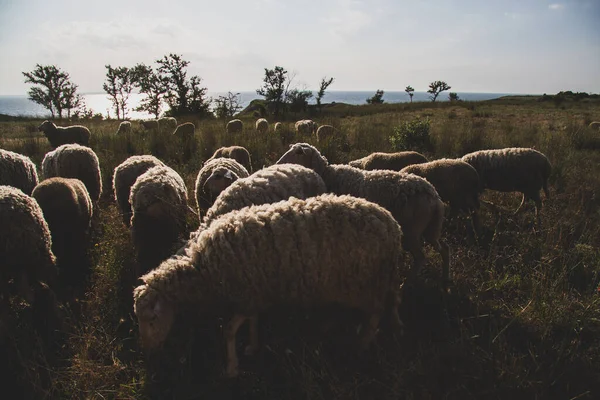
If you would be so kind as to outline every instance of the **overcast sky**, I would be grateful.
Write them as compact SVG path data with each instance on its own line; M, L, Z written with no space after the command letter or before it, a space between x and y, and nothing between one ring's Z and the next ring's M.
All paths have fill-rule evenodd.
M195 0L191 1L121 0L0 0L0 95L26 94L28 87L23 81L22 71L31 71L37 64L53 64L70 73L81 92L101 91L106 72L105 65L130 66L142 62L149 64L172 51L190 61L189 75L198 74L209 91L251 91L260 87L265 67L282 66L295 75L295 81L300 88L315 89L323 76L336 77L331 90L403 91L410 84L418 91L425 91L432 80L444 80L457 92L532 93L555 93L561 90L600 92L600 0L397 0Z

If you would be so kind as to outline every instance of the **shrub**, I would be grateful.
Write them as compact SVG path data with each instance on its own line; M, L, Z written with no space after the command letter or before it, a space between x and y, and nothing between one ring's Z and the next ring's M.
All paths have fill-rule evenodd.
M430 122L429 118L422 119L418 118L405 122L400 125L395 127L393 133L389 138L390 144L395 151L411 150L420 151L430 151L432 148L430 136Z

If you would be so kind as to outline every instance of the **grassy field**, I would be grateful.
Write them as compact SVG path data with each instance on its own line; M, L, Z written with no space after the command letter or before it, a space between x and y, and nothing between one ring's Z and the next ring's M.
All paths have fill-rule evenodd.
M128 231L122 224L112 196L112 169L131 155L153 153L180 173L188 186L190 202L194 207L193 184L203 161L220 145L240 144L250 150L254 170L273 164L292 142L317 140L294 137L291 127L301 115L287 116L288 131L282 139L271 132L265 137L254 133L254 116L244 116L245 132L234 137L226 136L223 121L196 121L196 139L189 148L165 136L143 134L137 123L131 136L115 137L118 121L82 121L92 132L91 146L101 161L104 191L95 215L89 256L93 271L84 294L75 305L65 306L67 326L58 354L44 357L27 326L15 326L12 347L11 376L3 378L27 395L37 398L129 398L370 399L403 398L408 399L523 398L600 399L600 133L587 128L591 121L600 119L600 101L565 102L559 105L518 98L481 102L393 104L361 106L327 105L321 114L311 116L317 123L334 125L339 138L319 147L331 163L343 163L376 151L392 151L389 138L397 126L417 118L430 120L431 147L427 158L457 157L474 150L515 146L533 147L547 155L553 166L550 182L551 199L544 199L541 229L536 229L533 209L516 217L512 215L522 199L519 194L486 192L483 198L496 204L500 211L481 208L483 234L477 242L470 236L465 217L447 221L444 239L451 247L452 292L444 299L439 284L441 258L431 249L418 286L405 293L400 313L407 327L403 337L394 338L384 326L370 352L358 358L348 346L359 321L354 314L343 310L323 310L310 317L318 322L305 323L303 314L292 310L275 310L260 319L261 350L256 356L241 358L241 376L233 381L222 378L224 351L221 337L222 321L217 318L190 322L192 329L175 331L162 356L145 356L138 347L136 322L132 310L131 290L135 285L135 259ZM28 155L38 166L50 146L36 128L42 121L4 118L0 123L0 147ZM319 331L319 318L333 318L340 323L326 335ZM196 228L199 222L190 214L190 227ZM239 341L247 339L242 328Z

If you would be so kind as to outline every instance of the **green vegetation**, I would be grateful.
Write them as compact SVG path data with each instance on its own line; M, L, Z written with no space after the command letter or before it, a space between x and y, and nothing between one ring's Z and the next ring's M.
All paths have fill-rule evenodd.
M432 102L435 102L440 93L444 91L450 90L451 88L446 82L437 80L438 81L434 81L429 84L429 88L426 93L430 93L430 98Z
M384 102L383 98L384 92L383 90L378 89L375 94L375 95L370 98L367 98L366 100L367 104L383 104Z
M286 115L282 138L271 132L263 137L254 131L255 108L241 113L245 131L234 137L225 134L225 120L181 119L195 123L197 152L184 157L180 144L164 134L148 135L135 122L130 136L115 137L119 120L83 120L93 133L90 144L100 158L105 190L95 217L91 258L94 269L85 297L78 302L82 312L70 312L65 344L56 360L41 359L31 332L21 336L22 386L38 391L37 398L154 398L348 399L427 398L529 398L592 399L600 397L600 199L600 139L587 125L598 118L600 101L592 97L564 101L558 106L539 97L511 97L485 102L426 102L353 106L342 104L323 104L321 114L309 107L307 116L334 127L340 138L321 150L331 163L345 163L373 152L415 147L427 136L431 146L423 150L429 158L456 157L475 150L513 146L533 147L547 155L554 168L550 180L551 199L544 200L542 229L536 230L533 211L512 216L521 199L516 193L485 192L482 198L495 204L498 210L482 207L481 218L484 230L478 243L471 238L464 217L448 219L444 239L450 245L453 288L445 299L439 288L440 258L428 247L428 265L422 272L419 286L404 295L400 314L406 326L404 337L394 339L384 325L372 350L358 359L349 343L355 335L360 316L341 310L322 310L306 320L304 314L288 310L275 310L261 317L260 330L261 351L254 357L241 357L241 378L231 381L221 378L224 356L221 323L213 318L194 322L194 335L175 332L166 350L170 358L145 357L138 347L136 322L132 315L131 289L136 285L131 239L119 216L110 191L113 168L132 154L154 153L183 176L192 198L193 183L201 164L218 146L236 144L244 146L251 152L254 169L274 163L292 141L308 141L316 145L316 139L295 137L292 118L301 119L302 114ZM40 120L0 118L0 147L28 155L39 165L49 145L37 130ZM45 382L31 371L48 371L49 379ZM337 323L324 335L322 326L331 319ZM240 350L248 339L240 334ZM190 215L191 227L199 223Z

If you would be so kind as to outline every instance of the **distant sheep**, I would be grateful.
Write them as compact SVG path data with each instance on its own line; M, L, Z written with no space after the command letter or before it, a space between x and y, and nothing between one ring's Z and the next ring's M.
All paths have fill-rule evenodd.
M314 121L307 119L305 120L301 120L296 122L295 125L295 129L297 133L307 136L309 136L315 133L317 126L317 125Z
M242 132L243 128L243 123L242 121L238 119L234 119L229 121L226 126L226 132L229 134L239 133Z
M158 125L161 130L174 129L178 126L178 124L176 118L172 117L164 117L158 119Z
M376 152L360 159L354 160L349 162L350 166L366 170L387 170L400 171L404 168L409 165L424 163L428 161L426 157L417 152L411 151L401 151L403 152L390 153Z
M322 143L323 143L332 138L334 134L334 130L333 126L329 125L320 125L316 132L317 142Z
M423 239L432 245L442 258L443 276L444 286L449 278L449 248L441 239L442 228L444 219L445 207L434 187L424 179L413 174L407 174L389 170L371 171L366 171L345 165L330 165L325 157L314 147L307 143L298 143L291 146L289 150L278 160L276 164L295 163L312 169L322 177L327 187L327 191L340 195L349 195L363 198L378 204L389 210L402 227L404 234L404 248L412 254L414 259L413 275L425 264L425 256L423 252Z
M151 119L147 120L141 120L140 123L142 127L146 130L158 130L159 128L159 124L158 120L154 119Z
M37 185L39 180L35 165L30 159L30 158L21 154L2 149L0 149L0 185L8 185L22 190L25 194L30 195L34 187Z
M165 165L151 168L137 178L131 189L129 201L131 205L133 213L131 220L131 232L139 263L143 272L153 268L159 263L174 253L187 233L186 229L186 215L188 210L187 189L183 180L176 171Z
M274 125L274 132L278 132L282 130L283 130L284 127L282 122L276 122Z
M268 130L269 125L267 120L263 118L258 118L255 124L256 130L257 131L260 133L266 133Z
M183 140L189 140L193 138L195 133L195 126L194 124L190 122L186 122L177 126L175 130L173 132L173 136Z
M238 329L246 319L250 321L250 343L246 350L249 355L258 349L257 315L276 306L295 305L303 307L325 306L335 304L362 311L365 318L358 351L367 350L375 337L381 319L387 317L398 332L403 326L398 316L402 264L401 229L389 212L376 204L349 196L323 195L305 200L294 198L276 203L249 207L228 214L217 220L191 243L187 256L169 258L156 269L141 277L143 284L134 290L134 311L138 320L142 346L149 350L157 349L164 343L178 319L188 317L183 313L188 309L200 314L226 309L233 313L224 330L227 360L226 375L231 378L238 374L238 358L236 352L236 336Z
M195 185L195 197L199 212L201 218L212 205L219 194L225 189L239 178L244 178L249 176L247 169L235 159L219 157L220 158L212 158L205 163L198 173Z
M130 191L137 178L151 168L157 166L164 166L165 164L157 158L151 155L138 155L136 156L131 156L116 167L113 174L113 190L115 199L124 224L128 227L131 225L131 206L129 202Z
M102 192L102 180L98 157L91 148L75 144L66 144L58 147L54 150L46 153L42 162L42 173L44 180L53 177L75 178L81 180L85 185L92 200L98 201Z
M241 146L231 146L227 147L221 147L215 151L213 155L205 162L207 162L213 159L222 157L234 159L245 167L248 172L252 172L251 157L249 151L245 148Z
M589 124L589 128L591 129L600 130L600 121L594 121Z
M130 121L122 121L119 125L116 135L121 135L131 133L132 127L132 125Z
M56 148L63 144L76 143L81 145L88 146L91 133L87 127L80 125L76 125L65 127L58 127L53 123L47 120L45 120L38 128L38 130L43 132L52 147Z
M538 226L541 222L540 212L542 205L539 190L543 189L548 200L550 196L547 183L552 169L551 164L546 156L540 152L530 148L505 148L494 150L483 150L463 155L462 160L473 166L478 174L482 188L506 192L516 191L523 193L522 201L515 214L520 212L526 200L530 199L534 201L536 206L535 210Z

